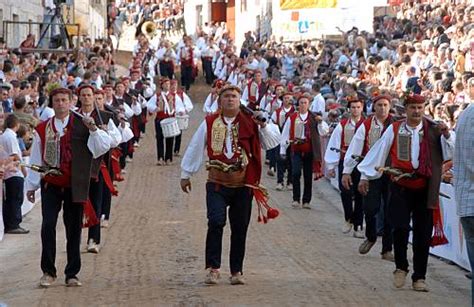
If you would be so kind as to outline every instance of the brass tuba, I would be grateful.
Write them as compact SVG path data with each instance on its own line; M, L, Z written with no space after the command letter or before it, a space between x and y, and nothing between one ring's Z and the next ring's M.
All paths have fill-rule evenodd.
M146 35L149 39L152 39L156 34L157 27L155 23L152 21L147 21L143 23L141 27L141 32Z

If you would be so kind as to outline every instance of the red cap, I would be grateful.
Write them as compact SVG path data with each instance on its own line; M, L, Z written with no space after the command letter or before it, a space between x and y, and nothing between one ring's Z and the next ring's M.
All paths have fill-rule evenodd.
M141 72L142 71L138 68L133 68L130 70L130 74L136 73L140 74Z
M59 87L61 88L56 88L49 93L49 97L51 98L57 94L66 94L71 95L72 93L72 91L66 88L63 88Z
M105 95L105 91L100 89L96 89L94 93L96 95L100 94Z
M160 85L161 85L166 82L168 82L171 80L167 77L161 77L159 83L160 81Z
M373 98L373 102L374 104L379 100L385 99L389 101L390 102L392 101L392 97L389 95L377 95Z
M411 94L407 95L404 101L404 102L406 105L411 104L424 104L425 102L425 97L417 94Z

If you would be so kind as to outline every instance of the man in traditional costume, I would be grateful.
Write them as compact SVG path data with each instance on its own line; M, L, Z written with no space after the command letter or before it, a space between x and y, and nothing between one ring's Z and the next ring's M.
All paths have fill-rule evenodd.
M347 190L342 183L343 166L345 154L357 129L361 126L364 120L362 115L363 107L363 102L356 96L351 96L346 98L347 99L350 117L344 119L339 123L331 134L325 154L325 160L330 177L335 177L335 169L338 168L338 176L339 186L345 221L344 220L343 233L348 233L353 229L353 236L359 238L364 238L363 226L363 217L362 196L357 188L360 178L360 174L356 169L351 175L353 185Z
M191 189L190 177L198 171L202 163L204 153L206 149L209 159L207 166L209 173L208 181L206 185L208 227L206 243L206 267L208 271L205 284L216 284L220 276L219 270L221 266L222 236L227 214L227 206L229 206L229 217L231 228L230 269L231 274L230 281L233 285L244 284L243 269L247 231L251 215L252 201L254 194L258 201L257 194L262 192L259 187L262 167L261 150L277 146L280 135L277 126L272 123L265 123L254 118L240 110L240 88L229 85L222 88L219 95L219 101L221 112L207 116L194 135L187 149L182 161L181 187L184 192L188 193ZM269 212L268 218L275 217L274 211ZM263 218L259 215L259 221Z
M363 208L366 224L365 234L367 239L359 246L359 254L367 254L376 242L377 238L376 216L381 208L383 212L383 225L382 252L381 250L382 259L393 261L392 246L392 233L388 215L389 185L390 181L388 175L383 174L381 178L369 181L365 177L361 176L361 180L359 184L359 191L363 196ZM358 128L345 154L342 183L346 190L350 190L353 184L352 179L352 174L357 165L370 149L380 138L389 125L394 121L390 114L391 102L391 97L386 95L377 95L373 100L373 114L364 120L363 124ZM369 187L364 185L369 182Z
M428 291L425 281L429 251L430 245L440 244L444 239L439 211L439 193L443 160L451 159L454 146L454 137L451 137L447 124L430 122L423 117L425 100L423 96L411 94L404 99L406 110L406 119L395 122L388 127L378 142L374 144L357 168L369 180L379 179L388 157L390 161L391 169L385 169L391 176L389 212L393 229L393 239L396 270L394 272L394 284L396 288L403 288L408 272L407 250L410 228L413 232L413 263L412 286L415 291ZM435 225L435 236L431 237ZM370 186L366 181L365 187Z
M309 106L311 98L308 94L304 94L297 98L298 111L290 115L283 128L280 146L280 154L282 159L286 159L287 149L290 146L292 170L293 198L292 207L296 209L298 208L311 209L312 187L312 178L313 160L321 163L322 159L321 154L321 142L320 135L326 134L329 128L327 124L323 121L321 116L309 112ZM300 180L303 172L304 191L301 199L301 185Z
M41 185L42 217L41 237L42 243L41 268L43 272L39 286L48 287L55 281L57 274L55 265L56 251L56 227L59 212L63 206L63 218L66 230L67 247L67 264L65 269L66 281L66 286L80 286L81 284L77 276L81 268L80 251L80 245L83 217L83 209L87 203L91 174L92 160L104 154L110 149L110 136L104 131L98 128L93 119L87 116L81 118L70 112L72 92L61 87L50 92L50 102L55 112L55 116L43 122L37 126L32 146L30 162L32 164L59 171L55 174L46 174L41 177L39 173L30 171L27 178L27 196L30 202L35 202L35 192ZM88 212L87 219L94 219L96 214L92 211L92 215Z

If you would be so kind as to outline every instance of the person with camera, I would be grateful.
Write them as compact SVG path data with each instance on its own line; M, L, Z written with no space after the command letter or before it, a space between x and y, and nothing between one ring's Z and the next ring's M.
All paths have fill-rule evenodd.
M320 136L326 134L328 129L327 125L322 119L321 115L310 112L309 109L312 98L309 94L304 93L296 99L298 111L290 115L283 128L280 146L280 155L282 160L286 160L287 148L290 146L292 171L293 197L292 207L296 209L298 208L311 209L312 187L312 179L313 161L322 162L321 151L321 141ZM304 185L303 195L301 199L301 185L300 181L302 172Z
M253 189L258 188L260 183L262 167L261 150L277 147L280 134L276 125L263 121L261 114L255 114L251 116L241 110L240 96L241 90L237 86L227 85L220 90L218 101L221 112L207 116L190 141L181 164L181 188L186 193L191 192L191 184L190 177L198 172L203 161L203 153L206 149L209 160L206 167L209 172L208 180L206 186L206 196L208 225L205 258L207 272L205 284L217 284L220 276L223 231L227 217L227 206L231 207L228 212L231 226L230 269L230 284L235 285L244 284L243 271L247 231L251 217L252 201L254 194Z

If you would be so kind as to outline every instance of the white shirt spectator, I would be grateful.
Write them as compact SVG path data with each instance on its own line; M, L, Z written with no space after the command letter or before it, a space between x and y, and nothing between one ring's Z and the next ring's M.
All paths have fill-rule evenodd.
M22 162L22 154L19 145L17 137L16 132L9 128L6 128L4 132L0 137L0 145L4 150L8 156L17 156ZM19 177L23 178L24 177L22 173L19 168L13 171L9 171L5 172L4 178L5 180L14 177Z

